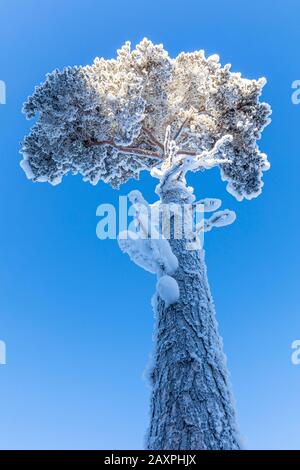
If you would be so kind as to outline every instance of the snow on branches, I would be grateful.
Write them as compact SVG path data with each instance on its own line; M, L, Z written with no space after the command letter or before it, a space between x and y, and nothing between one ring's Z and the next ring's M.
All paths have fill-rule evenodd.
M227 209L224 210L216 212L208 219L202 219L196 226L196 232L198 233L202 231L206 232L211 230L212 228L217 227L223 227L231 224L236 220L236 216L235 212Z
M228 182L227 189L238 199L257 197L262 187L262 172L269 168L266 156L258 150L257 143L263 129L269 122L270 106L259 101L265 79L249 80L242 78L240 74L230 72L230 65L221 66L217 55L206 58L203 51L181 54L172 60L161 45L155 45L150 41L145 39L132 50L129 41L119 50L115 59L96 58L92 65L66 68L61 71L57 70L47 75L46 81L37 87L32 96L27 99L23 109L28 118L38 117L36 122L22 144L23 159L21 165L30 180L58 184L67 173L81 174L84 180L96 185L101 180L116 188L131 178L138 178L140 171L154 169L158 172L170 164L170 155L190 158L190 163L186 160L186 170L196 171L210 168L216 165L220 166L222 179Z
M120 248L123 252L128 254L130 258L133 262L147 271L157 275L158 280L156 288L158 293L167 306L168 306L176 302L179 298L179 288L176 280L169 275L174 273L178 266L178 262L177 258L172 251L168 240L162 238L156 239L146 238L135 232L130 231L126 231L119 234L118 240Z
M118 239L122 251L127 252L133 261L148 271L158 275L169 274L173 274L176 270L178 266L178 262L176 257L173 253L168 240L163 237L160 232L158 219L159 215L155 208L155 204L149 205L140 192L136 190L129 192L128 198L132 203L135 231L131 230L125 231L120 233Z
M216 210L221 206L222 202L220 199L214 198L205 198L196 202L195 205L199 204L203 205L204 212L212 212Z
M117 238L122 252L127 253L133 262L147 271L157 275L158 280L156 288L158 294L165 302L167 307L179 299L179 289L176 280L172 277L178 268L178 260L172 250L169 238L184 239L188 250L201 250L200 233L209 231L214 227L222 227L233 223L236 217L234 212L227 209L215 212L208 220L203 218L204 212L213 212L221 206L221 200L213 198L206 198L192 204L164 204L160 200L150 205L139 191L134 190L129 193L128 197L132 204L130 213L133 217L133 229L122 231ZM197 223L197 209L202 213L201 221ZM169 219L173 218L173 233L169 231L171 224Z
M133 232L128 230L120 233L118 239L119 245L122 251L128 254L133 262L147 271L160 276L164 274L173 274L176 270L178 266L178 261L176 257L172 252L168 240L163 238L155 239L147 238L140 233Z
M155 204L150 206L139 191L131 191L128 196L134 210L134 220L137 231L133 231L129 230L121 232L118 237L120 249L125 253L127 253L133 262L147 271L157 275L158 280L156 288L158 293L167 306L176 302L179 298L179 288L177 282L171 275L174 274L178 267L178 262L177 258L172 251L169 241L160 233L159 227L157 227L159 217L156 210Z

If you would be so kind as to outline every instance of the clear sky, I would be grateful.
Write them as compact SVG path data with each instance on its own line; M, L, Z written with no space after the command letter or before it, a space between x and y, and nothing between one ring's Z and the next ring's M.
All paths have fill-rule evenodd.
M0 367L0 448L141 449L148 420L149 389L143 375L152 347L153 316L149 302L155 286L155 277L134 265L119 249L115 241L100 241L96 236L96 207L103 202L117 203L118 197L135 188L142 190L149 201L154 201L155 182L145 173L139 182L131 182L116 192L102 183L95 187L82 182L80 177L67 176L59 187L28 182L19 166L19 142L30 127L20 110L22 103L49 71L69 65L88 64L98 55L110 58L126 39L135 43L147 36L154 42L162 42L171 55L200 49L219 54L223 63L230 63L247 78L268 77L263 97L273 108L272 124L265 130L260 146L269 156L272 168L264 177L265 187L259 199L239 203L227 193L217 170L194 175L190 180L198 197L221 197L225 206L236 211L238 219L232 226L209 233L205 241L208 272L235 393L241 431L247 448L300 448L299 420L300 366L291 365L291 341L300 338L299 285L299 199L296 195L299 185L299 129L300 107L291 103L291 83L300 77L300 13L298 0L254 0L247 2L236 0L202 0L138 2L134 0L105 2L93 0L0 0L0 78L7 84L7 105L0 105L0 151L1 161L0 184L0 212L2 221L0 235L0 338L7 344L7 364Z

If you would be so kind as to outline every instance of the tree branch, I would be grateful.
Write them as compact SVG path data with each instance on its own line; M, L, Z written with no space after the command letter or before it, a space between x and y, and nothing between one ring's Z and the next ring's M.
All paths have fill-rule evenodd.
M232 141L232 135L226 135L218 139L211 150L204 150L200 155L195 152L186 151L182 150L178 150L178 155L185 155L195 157L193 161L192 160L189 169L194 170L194 171L201 167L205 168L209 168L217 164L222 163L228 163L231 161L224 159L217 159L216 156L221 147L225 144Z
M142 129L147 135L153 144L154 144L162 150L164 150L164 147L162 143L153 135L151 131L150 131L146 128L143 126L142 125Z
M174 138L175 142L178 139L181 134L182 131L184 127L187 123L189 119L190 118L186 118L182 123Z
M189 151L181 150L179 149L177 153L177 155L183 155L192 156L196 156L197 154L197 153L193 151Z
M208 219L202 219L198 225L197 223L195 228L197 233L202 232L202 231L207 232L211 230L212 228L217 227L217 228L222 227L229 225L230 225L236 220L236 216L235 212L227 209L225 209L225 210L217 212L216 212Z
M146 156L153 159L162 160L162 159L161 155L157 152L148 151L148 150L136 147L125 146L121 146L115 143L114 141L110 140L99 141L91 140L87 140L89 141L85 141L85 143L86 147L99 146L104 145L108 145L116 149L126 153L134 154L142 156Z

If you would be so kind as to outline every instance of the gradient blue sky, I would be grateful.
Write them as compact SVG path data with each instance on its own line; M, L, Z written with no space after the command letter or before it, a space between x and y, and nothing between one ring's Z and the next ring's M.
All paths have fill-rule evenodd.
M95 188L81 181L80 177L66 177L60 187L29 183L19 166L19 142L30 126L20 111L22 103L49 71L69 65L90 63L97 54L109 59L126 39L135 43L146 36L156 42L163 42L171 55L200 49L219 54L223 63L232 62L233 68L249 78L268 77L263 98L273 107L273 122L264 132L261 147L269 156L273 168L264 176L265 184L263 194L256 200L239 203L226 192L217 170L193 176L190 180L198 196L222 197L225 206L237 211L237 220L233 226L207 234L206 253L209 277L230 368L242 435L248 448L300 448L299 420L300 368L291 364L291 342L300 337L299 292L299 199L296 195L300 171L299 137L300 107L291 104L291 82L300 78L300 14L298 0L273 1L267 0L152 1L147 3L135 1L57 0L0 0L0 79L7 83L7 104L0 107L1 198L0 265L0 338L7 343L7 365L0 367L0 448L5 449L77 449L141 449L148 418L149 389L142 376L152 347L153 316L149 302L155 286L154 277L135 266L119 250L116 241L101 241L96 238L96 206L103 202L117 203L118 196L134 188L141 189L149 200L153 202L155 182L145 173L139 182L131 182L117 192L102 184Z

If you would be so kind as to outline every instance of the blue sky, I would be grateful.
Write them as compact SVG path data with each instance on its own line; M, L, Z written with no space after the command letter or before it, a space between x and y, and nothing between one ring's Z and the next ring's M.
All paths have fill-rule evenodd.
M146 36L155 42L162 42L171 55L200 49L219 54L223 63L229 62L247 78L268 77L263 97L273 108L273 122L265 131L260 146L269 156L272 168L264 177L265 185L262 195L257 199L240 203L227 193L217 171L194 175L190 180L198 197L221 197L225 206L236 211L238 220L228 228L209 233L205 240L208 272L235 393L241 430L247 448L300 448L299 422L300 368L291 363L291 342L300 337L299 292L299 207L296 192L299 185L299 129L300 107L291 103L291 82L300 78L299 42L300 38L298 0L255 0L165 1L139 2L135 0L107 2L92 0L25 0L1 0L0 5L0 78L7 84L7 105L0 105L0 151L2 170L0 174L0 210L2 221L0 236L0 338L7 344L7 364L0 367L0 448L5 449L90 449L141 449L148 420L149 389L142 375L152 349L153 314L149 303L155 286L154 277L135 266L119 249L115 241L99 241L96 236L96 207L103 202L116 204L119 196L134 188L141 189L148 199L153 202L155 182L145 173L139 182L130 182L118 192L103 184L93 187L81 181L80 177L66 177L59 187L29 183L19 166L19 142L30 126L20 111L22 103L49 71L69 65L90 63L97 54L109 59L126 39L135 43Z

